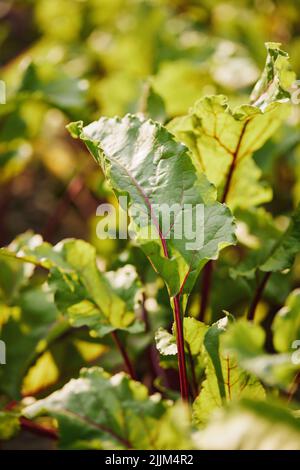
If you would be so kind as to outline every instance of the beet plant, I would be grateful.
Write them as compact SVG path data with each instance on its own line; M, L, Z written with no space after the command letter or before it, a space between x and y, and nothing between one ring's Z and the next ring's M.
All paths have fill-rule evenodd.
M110 189L121 203L128 203L128 229L132 236L125 249L108 271L99 262L95 247L83 240L66 239L53 246L39 235L26 232L0 251L2 268L13 281L6 284L7 320L2 323L1 339L7 344L20 338L19 348L8 347L7 366L0 369L1 391L10 401L0 415L0 436L6 439L15 434L21 426L59 440L59 447L67 449L212 449L268 448L299 449L300 427L297 406L300 365L296 351L300 332L300 291L292 288L284 305L270 316L261 317L263 300L269 286L275 297L279 285L288 276L300 251L300 207L287 214L281 224L262 205L272 201L272 187L262 180L262 173L255 159L291 113L291 87L295 80L288 57L278 43L267 43L266 65L247 102L233 107L226 96L220 95L202 97L185 115L168 120L161 100L150 87L146 91L141 112L120 117L105 117L86 125L81 121L70 123L68 129L73 137L82 141L100 168ZM82 369L78 378L72 377L37 400L22 400L24 381L50 348L75 331L92 339L96 347L115 349L122 356L124 372L107 371L100 357L98 365ZM162 298L163 311L154 322L156 329L149 321L149 300L158 304ZM235 287L244 299L239 306L228 311L226 297L236 296ZM155 281L154 296L150 300L145 272ZM193 238L184 232L178 237L178 230L186 221L191 224ZM160 211L161 207L173 208L167 224ZM140 366L140 358L147 358L146 373L151 367L150 381ZM21 331L34 325L32 332L23 339ZM43 310L29 308L38 298ZM216 318L212 303L219 305ZM218 297L222 283L224 287L223 296Z

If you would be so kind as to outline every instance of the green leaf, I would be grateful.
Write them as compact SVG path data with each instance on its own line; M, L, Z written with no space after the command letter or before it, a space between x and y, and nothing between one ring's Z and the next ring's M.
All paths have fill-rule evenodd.
M284 232L280 232L276 227L274 221L271 220L271 216L263 211L257 213L256 220L256 226L254 226L252 216L255 218L254 212L245 216L248 227L253 231L253 236L257 235L257 239L252 239L255 245L248 255L241 261L237 267L231 269L230 272L233 278L237 278L239 276L253 280L258 270L265 272L281 272L291 268L294 262L295 257L300 251L300 239L299 235L300 229L300 205L291 217L288 228Z
M193 417L196 424L202 426L209 418L212 412L217 408L221 408L225 403L239 400L246 397L253 398L264 398L265 394L264 390L259 381L253 376L243 370L238 364L236 355L225 351L223 345L223 335L226 330L230 317L225 317L209 328L204 338L204 344L207 351L206 366L205 371L206 377L202 384L199 395L193 405Z
M242 207L246 208L255 205L256 201L266 202L270 200L272 193L266 185L260 186L259 180L261 173L253 161L248 162L254 152L260 148L277 129L287 113L285 105L278 103L273 103L263 112L256 106L244 105L232 110L229 106L227 98L221 95L217 96L206 97L197 102L188 115L182 118L177 118L169 124L168 128L175 134L178 139L186 144L191 151L193 160L199 172L205 173L207 177L217 188L220 200L224 198L226 182L230 173L231 177L230 186L226 195L226 201L231 208ZM243 187L243 194L239 193Z
M294 213L291 218L289 226L282 236L272 248L270 252L267 255L263 264L259 267L261 271L268 272L273 272L280 271L291 268L294 261L295 257L300 251L300 204Z
M141 285L135 270L131 265L125 266L117 271L104 274L97 268L96 249L85 241L68 239L62 241L54 247L48 243L43 243L40 238L35 246L25 245L19 250L12 252L10 248L0 250L3 254L40 265L50 270L49 284L55 293L55 301L59 310L68 317L72 325L78 327L84 325L95 331L97 335L102 336L116 329L122 329L134 332L142 331L144 327L136 318L141 302Z
M0 299L2 298L6 302L13 302L13 299L18 296L21 288L27 284L34 271L34 265L26 263L21 263L12 256L3 256L6 254L10 255L11 252L20 251L24 245L33 246L40 243L40 237L27 232L27 233L20 235L9 245L7 250L3 249L0 250Z
M219 350L219 337L225 330L228 323L228 317L224 317L210 327L209 328L204 338L204 345L213 365L218 384L219 391L220 397L224 400L226 396L224 381L221 362Z
M183 321L184 341L191 354L195 356L201 353L202 349L204 336L206 332L208 327L203 323L191 317L185 317ZM156 344L157 348L162 355L172 355L177 354L176 339L174 328L175 328L175 323L173 326L173 332L172 334L163 328L159 328L155 336Z
M140 113L141 112L146 116L150 118L155 121L157 121L163 124L166 121L167 115L164 102L160 95L157 94L153 88L150 82L145 82L144 88L139 109Z
M288 53L280 49L281 43L269 42L265 44L268 53L264 70L259 80L256 84L251 95L251 101L257 106L263 109L271 103L277 101L283 102L290 100L290 94L289 90L296 78L295 74L291 69Z
M280 352L285 352L290 351L292 347L295 340L299 340L300 336L300 289L297 289L291 292L286 301L285 306L281 308L274 318L272 325L273 335L273 340L275 349Z
M271 403L251 400L247 399L227 409L220 411L214 415L205 429L198 433L197 438L197 444L201 449L210 450L300 450L300 422L282 405Z
M0 440L8 440L15 436L18 432L20 428L19 419L19 417L17 413L11 412L0 411Z
M112 377L100 368L83 369L79 378L72 380L61 389L49 396L25 408L24 412L25 416L31 419L42 415L49 415L56 418L59 426L60 442L60 447L64 449L95 448L119 450L124 449L181 449L191 445L188 433L189 424L187 407L172 409L169 402L163 401L158 394L149 397L146 387L140 383L133 381L122 372ZM182 429L174 428L176 411L182 419Z
M265 340L265 332L260 326L248 321L241 319L232 325L224 336L224 349L230 354L235 354L239 364L242 368L248 371L261 379L267 385L279 387L283 389L288 390L296 374L299 369L299 365L293 364L291 354L266 354L263 348Z
M176 138L187 145L191 152L194 163L200 173L205 173L208 179L217 187L220 200L225 201L233 209L239 207L248 208L271 200L272 192L268 186L260 182L261 172L251 158L254 152L261 148L266 141L272 136L286 116L289 108L283 101L289 101L290 95L287 89L295 77L289 70L288 55L279 49L276 44L267 44L269 54L267 58L266 67L261 79L256 86L252 96L256 103L252 105L243 105L231 110L226 96L209 96L199 100L185 117L175 118L167 127L175 134Z
M43 99L51 105L64 110L66 109L81 108L85 106L85 100L86 90L83 82L66 74L63 70L56 67L50 70L47 77L42 77L42 69L35 64L30 63L25 71L19 91L20 94L26 92L33 92L40 95Z
M131 228L136 236L136 240L150 260L157 272L161 274L167 285L171 296L181 293L189 294L201 270L209 259L216 259L220 250L235 241L233 220L228 209L215 201L215 190L205 177L196 172L185 146L176 142L171 134L158 123L135 116L128 115L123 118L103 118L83 128L81 122L70 124L69 129L74 137L81 137L96 160L100 164L116 194L129 196L129 213L131 217ZM173 235L182 222L184 218L192 221L193 228L199 236L204 230L204 243L190 249L188 245L191 241L182 233L179 238ZM166 228L163 226L159 209L162 205L173 206L177 205ZM202 217L196 219L196 205L204 205L204 227ZM137 216L135 209L139 208L144 217ZM184 204L190 204L189 208L184 208ZM155 237L150 237L151 229Z

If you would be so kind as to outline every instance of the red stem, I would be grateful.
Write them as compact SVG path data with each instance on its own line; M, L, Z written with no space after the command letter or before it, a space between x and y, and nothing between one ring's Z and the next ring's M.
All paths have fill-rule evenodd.
M112 331L112 336L121 354L125 364L127 370L129 374L133 380L136 380L136 375L133 366L124 346L120 340L120 339L116 331Z
M180 383L180 388L181 396L183 401L188 401L189 397L189 391L186 366L184 346L184 342L183 327L180 310L180 298L178 294L174 298L174 307L176 330L176 335L178 354L178 363Z
M185 355L184 351L183 332L181 319L180 312L180 293L174 299L175 321L178 329L177 334L178 362L179 368L179 372L181 395L183 400L188 400L188 383L186 371ZM154 211L153 210L150 199L136 180L128 171L125 167L118 162L116 162L127 174L137 188L144 200L150 212L151 217L154 224L158 232L161 242L165 258L169 258L167 242L160 228L158 220Z
M58 439L58 432L56 429L43 426L39 424L24 417L20 417L19 421L22 428L38 435L44 436L48 438L54 439ZM18 403L18 402L14 400L10 402L5 406L5 410L10 411L17 407Z
M35 422L30 420L23 417L21 417L20 420L21 427L24 429L34 433L38 435L57 440L58 438L58 433L56 429L52 428L45 427L40 425Z

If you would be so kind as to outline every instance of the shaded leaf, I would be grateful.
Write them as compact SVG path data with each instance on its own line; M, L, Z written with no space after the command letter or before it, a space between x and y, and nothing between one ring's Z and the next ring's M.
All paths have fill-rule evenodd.
M60 447L64 449L86 448L90 447L106 449L167 449L172 444L172 448L179 449L186 445L190 445L188 435L185 435L189 426L187 409L177 410L183 420L183 432L177 429L174 434L174 422L175 416L168 403L161 400L159 395L148 396L147 388L140 383L133 381L123 373L111 377L100 368L83 369L80 378L72 380L60 390L45 398L27 407L24 411L25 416L32 418L42 415L49 415L56 418L59 426L60 440Z

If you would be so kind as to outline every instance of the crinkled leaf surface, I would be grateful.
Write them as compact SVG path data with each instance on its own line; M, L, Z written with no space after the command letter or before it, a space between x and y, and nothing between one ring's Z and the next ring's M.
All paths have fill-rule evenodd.
M161 327L160 327L155 334L155 337L156 347L161 355L166 356L172 355L176 355L177 354L177 350L176 337L165 329Z
M215 201L215 191L204 175L198 174L184 145L176 142L173 137L163 126L150 120L127 114L124 118L103 118L83 128L81 122L70 124L69 129L74 137L79 137L84 141L94 157L103 169L114 191L119 195L127 195L132 229L136 236L136 241L142 248L157 271L164 279L172 297L180 292L189 294L200 271L209 259L217 259L220 249L235 242L233 221L229 209ZM195 248L188 247L188 243L195 241L181 232L178 238L174 234L184 219L192 221L193 229L199 236L204 235L204 243L198 243ZM163 204L175 209L168 222L163 224L159 212ZM204 205L204 217L196 217L196 205ZM137 218L134 208L138 207L145 216ZM156 236L150 238L150 228ZM184 204L190 204L189 208L184 208Z
M159 395L149 396L146 387L140 383L133 381L123 372L111 377L100 368L83 369L78 379L73 379L60 390L26 408L24 412L25 416L32 418L41 415L49 415L54 417L58 420L60 439L60 447L65 449L84 448L92 447L106 449L180 449L191 445L189 438L188 410L184 407L180 409L176 407L172 410L169 403L162 400ZM182 428L174 431L175 409L182 420Z

